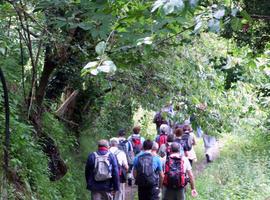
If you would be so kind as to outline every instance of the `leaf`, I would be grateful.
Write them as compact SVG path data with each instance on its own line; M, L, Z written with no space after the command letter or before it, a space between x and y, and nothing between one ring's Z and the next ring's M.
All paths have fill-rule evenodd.
M252 19L250 15L248 14L246 10L242 10L240 14L241 14L242 17L250 22L252 21Z
M166 15L167 15L174 12L174 6L169 3L166 3L163 8L164 11Z
M166 1L167 0L159 0L155 1L155 3L153 5L153 7L151 11L152 12L156 11L156 10L162 6L163 6Z
M91 61L93 62L88 62L87 65L84 66L83 69L87 69L95 67L98 65L98 61Z
M242 27L241 19L237 18L233 18L231 21L231 25L233 30L236 31L240 30Z
M108 61L104 61L101 65L97 67L97 70L100 71L107 73L115 72L116 70L116 66L113 62L113 61L106 60Z
M3 56L5 53L5 48L0 47L0 52Z
M170 14L178 10L182 10L184 8L184 4L183 0L169 0L163 7L163 9L166 15Z
M106 43L103 41L100 42L96 45L95 50L98 55L103 55L105 51L106 47Z
M93 69L89 72L93 75L96 75L100 72L96 69Z
M198 33L201 28L203 24L202 21L198 21L198 22L195 27L193 32L196 33Z
M214 13L213 17L217 19L221 19L225 14L225 9L223 8L219 10Z
M153 43L153 38L151 37L144 37L146 38L141 38L137 40L137 44L138 46L144 44L148 44L149 45Z

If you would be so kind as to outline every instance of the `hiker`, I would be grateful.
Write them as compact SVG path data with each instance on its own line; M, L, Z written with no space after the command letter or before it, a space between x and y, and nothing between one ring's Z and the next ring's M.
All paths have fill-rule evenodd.
M153 144L154 143L150 140L146 140L143 144L143 150L140 154L135 157L134 162L134 167L133 172L136 182L138 186L138 194L139 200L159 200L160 187L162 186L163 178L164 174L163 173L161 160L156 156L151 155L151 151Z
M144 136L143 138L140 134L141 128L140 126L135 126L133 129L133 133L128 139L132 144L134 155L136 155L141 152L143 142L145 141Z
M119 190L119 174L117 161L115 157L109 150L109 142L106 140L100 140L98 143L98 151L89 154L86 164L85 171L85 176L87 185L87 189L91 191L91 200L98 200L102 199L107 200L112 200L115 192Z
M160 127L160 133L158 136L157 134L156 141L159 145L160 148L162 145L167 143L167 138L169 133L170 135L171 129L168 125L164 124L163 123Z
M160 111L161 112L157 112L154 117L153 122L154 123L156 124L157 135L161 134L160 133L160 126L163 124L167 124L167 122L164 118L162 112Z
M218 147L217 141L215 137L213 136L208 135L207 133L203 133L202 135L205 149L205 154L206 160L208 163L213 161L217 156L218 152L219 152Z
M180 153L181 155L185 155L187 158L188 154L188 151L191 150L192 146L192 142L190 137L188 136L190 135L184 135L183 128L182 124L181 126L176 126L176 128L174 132L175 137L174 141L180 144Z
M175 138L174 134L169 134L167 138L167 142L166 143L161 145L159 149L158 153L161 157L163 161L166 161L166 159L169 155L171 151L170 145L171 145L173 141L174 143Z
M128 164L127 157L124 151L120 150L118 147L119 142L118 138L111 138L110 141L110 152L114 154L117 160L119 172L120 180L120 186L119 191L116 192L114 198L114 200L125 200L125 183L127 179Z
M190 125L186 124L183 127L184 135L183 133L182 139L184 136L189 137L189 141L191 140L192 145L190 146L192 146L190 150L188 150L187 155L188 158L190 162L190 163L192 167L193 162L196 162L197 161L197 157L194 149L193 146L196 145L195 135L194 134L192 129Z
M129 140L125 138L126 134L126 131L124 129L120 129L118 132L118 138L119 142L118 147L119 149L125 152L127 159L129 169L127 174L128 180L128 185L130 186L132 185L132 181L133 177L131 171L133 165L134 155L132 144Z
M196 190L195 187L195 183L192 171L192 168L187 158L179 153L180 149L180 144L176 142L173 142L171 146L171 153L165 164L165 169L163 185L163 195L162 200L185 200L185 186L186 186L188 182L188 177L190 182L191 190L191 194L194 198L198 195Z
M161 161L162 165L162 169L164 170L166 159L165 155L164 157L161 157L159 153L159 148L160 150L158 143L154 141L153 140L152 151L151 152L153 156L154 156L158 157Z

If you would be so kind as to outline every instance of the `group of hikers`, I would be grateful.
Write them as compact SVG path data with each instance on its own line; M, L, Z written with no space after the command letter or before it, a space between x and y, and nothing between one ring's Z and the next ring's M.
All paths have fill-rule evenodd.
M132 133L128 138L124 129L118 130L118 136L112 138L108 141L103 139L98 142L98 147L97 151L89 154L86 164L85 171L85 176L87 185L87 189L91 191L91 196L92 200L125 200L125 191L126 183L131 187L134 180L138 188L138 196L139 200L185 200L186 185L190 184L192 197L196 197L198 194L195 188L194 177L192 171L192 165L194 160L196 160L196 155L193 147L196 143L192 128L189 123L171 125L165 120L159 119L157 114L153 120L157 127L157 135L155 141L144 138L141 134L141 130L140 126L135 126Z

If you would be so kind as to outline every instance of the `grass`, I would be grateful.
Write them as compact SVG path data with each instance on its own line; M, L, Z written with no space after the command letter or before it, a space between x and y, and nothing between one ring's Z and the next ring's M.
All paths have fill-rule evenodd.
M246 136L227 136L225 145L222 150L219 158L208 166L197 178L196 185L199 196L197 199L204 200L266 200L270 195L270 181L269 177L270 173L269 165L270 165L269 153L262 150L258 150L257 146L264 142L260 140L251 140ZM192 199L188 193L187 195L187 199Z

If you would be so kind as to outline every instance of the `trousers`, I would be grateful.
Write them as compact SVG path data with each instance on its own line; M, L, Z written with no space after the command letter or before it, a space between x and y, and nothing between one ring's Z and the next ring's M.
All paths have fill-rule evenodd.
M92 191L91 194L91 199L94 200L113 200L113 196L110 192L100 191Z

